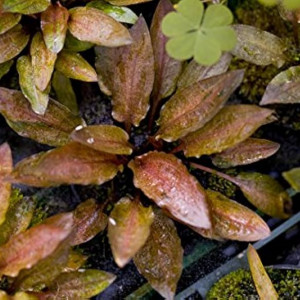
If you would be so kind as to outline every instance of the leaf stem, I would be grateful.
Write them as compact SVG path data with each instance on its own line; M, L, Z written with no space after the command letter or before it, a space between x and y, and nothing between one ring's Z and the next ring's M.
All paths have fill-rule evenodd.
M240 181L237 179L231 176L216 170L210 168L199 164L194 163L190 163L190 166L196 169L200 169L201 170L218 176L235 184L238 186L240 185Z

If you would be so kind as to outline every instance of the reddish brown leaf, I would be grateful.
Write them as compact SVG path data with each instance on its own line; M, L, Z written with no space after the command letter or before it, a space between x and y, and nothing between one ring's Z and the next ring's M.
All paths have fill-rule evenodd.
M161 28L161 24L163 19L166 15L174 10L172 3L168 0L161 0L158 5L154 14L150 30L153 47L154 54L155 68L155 79L153 91L153 106L155 111L161 99L170 96L175 90L177 81L182 70L183 62L174 59L169 57L166 51L166 46L167 38L162 32Z
M180 238L178 237L176 229L173 222L160 212L157 211L151 227L150 235L146 243L138 253L134 256L134 262L141 274L146 278L153 288L159 292L165 299L173 299L176 289L177 283L181 275L182 269L183 250L181 246Z
M210 216L207 205L205 192L198 182L188 171L179 159L172 155L161 152L150 152L141 156L137 157L128 164L134 174L134 185L139 188L151 199L159 206L168 210L174 217L187 224L193 226L207 229L211 227Z
M27 158L26 158L17 164L12 174L11 181L17 183L21 183L32 186L41 187L57 186L63 184L80 184L84 185L93 184L99 185L115 177L118 172L124 168L122 166L114 155L99 152L75 142L70 142L64 146L46 152L42 152Z
M48 86L51 79L54 68L55 63L57 56L56 54L51 52L46 46L43 39L42 34L38 31L33 38L30 49L30 52L32 60L32 64L34 81L36 86L39 90L44 91Z
M125 266L145 243L150 233L150 227L153 221L154 215L151 207L147 208L145 207L135 199L133 200L127 197L120 200L115 206L109 217L108 230L108 236L115 262L121 268Z
M4 182L4 178L12 172L13 164L11 150L8 144L6 143L5 143L0 146L0 226L5 220L5 218L7 210L9 206L9 203L11 191L11 184L5 181Z
M96 203L94 199L90 199L80 204L75 210L74 213L74 224L73 235L70 242L72 246L78 245L87 242L95 236L106 228L107 224L107 216L102 212L102 208Z
M214 165L220 168L226 168L233 167L241 165L245 165L253 163L271 156L279 150L280 146L279 144L265 139L248 138L244 141L240 143L235 146L224 151L219 154L213 156L212 161Z
M257 291L259 295L259 299L264 300L275 300L279 299L279 297L266 271L265 270L263 265L255 249L252 245L248 245L247 255L250 269L255 286Z
M45 43L48 49L54 53L59 53L62 49L64 45L65 40L67 31L67 26L69 15L68 10L62 6L57 1L57 3L48 7L48 9L41 14L41 27Z
M4 245L0 246L0 274L9 276L16 277L22 269L29 269L39 261L52 253L58 246L70 233L72 229L73 217L69 212L65 214L60 214L46 220L41 224L33 227L28 230L13 237Z
M66 273L63 273L55 279L49 287L50 291L46 293L46 299L70 299L75 300L88 299L98 294L108 287L116 278L113 274L102 271L89 269L88 270L84 270Z
M60 146L65 144L68 142L70 133L78 126L82 126L84 122L81 118L72 114L66 107L51 99L49 101L48 108L44 116L36 114L32 111L29 103L21 92L4 88L0 88L0 112L5 118L10 127L22 136L31 138L39 142L53 146Z
M128 141L129 137L127 133L119 127L111 125L94 125L85 127L79 130L76 130L70 135L73 140L89 147L96 150L109 153L123 155L130 155L132 152L132 147Z
M197 131L190 134L184 138L182 147L186 156L189 157L193 156L198 157L204 155L208 155L221 152L236 145L237 144L245 140L253 134L259 127L272 121L274 121L273 110L264 109L254 105L231 105L225 107L209 122L203 127Z
M242 173L237 176L237 180L236 184L240 187L243 193L248 200L261 211L271 216L284 219L289 217L292 204L292 200L290 198L288 194L280 184L274 179L270 176L258 173Z
M24 49L27 44L29 40L29 35L23 30L22 25L19 24L14 27L3 34L0 35L0 63L2 63L8 61L16 56Z
M246 207L236 202L229 199L220 193L209 190L208 189L207 194L212 213L212 217L213 227L211 237L216 236L220 238L242 241L255 241L265 238L270 235L270 230L267 224L255 213Z
M300 103L300 66L296 66L288 69L280 73L274 78L272 80L268 85L261 101L259 105L265 105L277 103L285 104L288 103Z
M230 64L231 63L232 55L228 53L225 53L220 59L217 63L211 66L205 66L201 65L194 60L191 61L186 67L180 77L178 81L177 87L180 88L184 88L190 86L199 81L202 80L224 73L227 71Z
M44 115L48 105L49 98L48 94L48 90L44 92L40 91L36 86L34 80L34 70L29 56L20 56L17 62L17 70L19 74L19 83L24 96L25 96L30 103L32 110L37 114Z
M96 72L92 66L79 54L68 51L63 51L61 52L60 52L57 58L56 65L55 64L56 69L65 75L66 77L83 81L90 82L96 82L97 80L97 76Z
M156 139L164 139L165 141L172 142L187 135L188 133L193 132L201 128L216 115L223 106L235 89L239 86L243 79L244 71L242 70L237 70L206 79L184 89L179 90L162 108L158 122L160 128L156 135Z
M107 93L112 92L113 116L117 121L138 126L141 120L145 117L149 107L149 98L152 90L154 79L154 61L150 35L144 18L140 17L136 24L130 30L133 40L132 45L116 49L102 48L98 49L99 60L97 65L100 73L100 86L104 85L108 89Z
M123 25L101 11L95 8L89 7L76 7L69 11L70 15L70 19L68 25L69 30L73 36L82 41L85 41L93 43L97 45L111 47L116 47L124 45L129 45L132 41L131 37L127 29Z
M21 15L20 14L8 13L1 13L0 11L0 34L2 34L9 30L19 23L21 19Z

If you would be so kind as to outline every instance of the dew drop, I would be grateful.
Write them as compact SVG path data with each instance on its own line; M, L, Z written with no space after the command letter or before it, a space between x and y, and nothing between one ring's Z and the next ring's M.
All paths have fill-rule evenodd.
M75 130L78 131L84 128L82 127L84 126L80 125L76 127Z
M94 143L94 138L88 138L87 141L87 143L92 144Z
M109 222L114 226L116 226L116 224L117 224L115 220L111 218L109 218Z

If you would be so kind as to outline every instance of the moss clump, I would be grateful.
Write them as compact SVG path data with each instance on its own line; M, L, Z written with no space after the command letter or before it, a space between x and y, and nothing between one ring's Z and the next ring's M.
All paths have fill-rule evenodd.
M227 275L214 284L208 294L206 298L208 300L226 300L230 299L234 300L241 299L260 299L256 291L251 275L250 271L240 269ZM300 295L300 270L284 270L267 268L267 272L271 279L278 294L280 299L299 299Z
M15 188L13 188L11 192L10 200L10 204L11 208L13 206L19 201L23 199L23 195L19 189Z

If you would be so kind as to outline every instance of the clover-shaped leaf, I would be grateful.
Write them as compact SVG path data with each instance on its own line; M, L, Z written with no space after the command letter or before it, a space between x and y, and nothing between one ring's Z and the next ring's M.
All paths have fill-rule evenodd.
M233 20L233 16L230 10L225 5L210 5L205 11L203 3L198 0L182 0L178 5L177 12L170 12L164 19L162 25L162 30L165 35L170 38L166 46L167 51L170 56L179 60L185 60L193 57L199 64L207 65L211 65L215 63L220 59L222 52L232 50L236 42L236 35L233 29L229 26Z
M264 5L269 6L273 6L277 4L282 4L286 9L290 10L294 10L300 8L300 4L299 0L281 0L283 1L275 0L260 0L258 1Z

